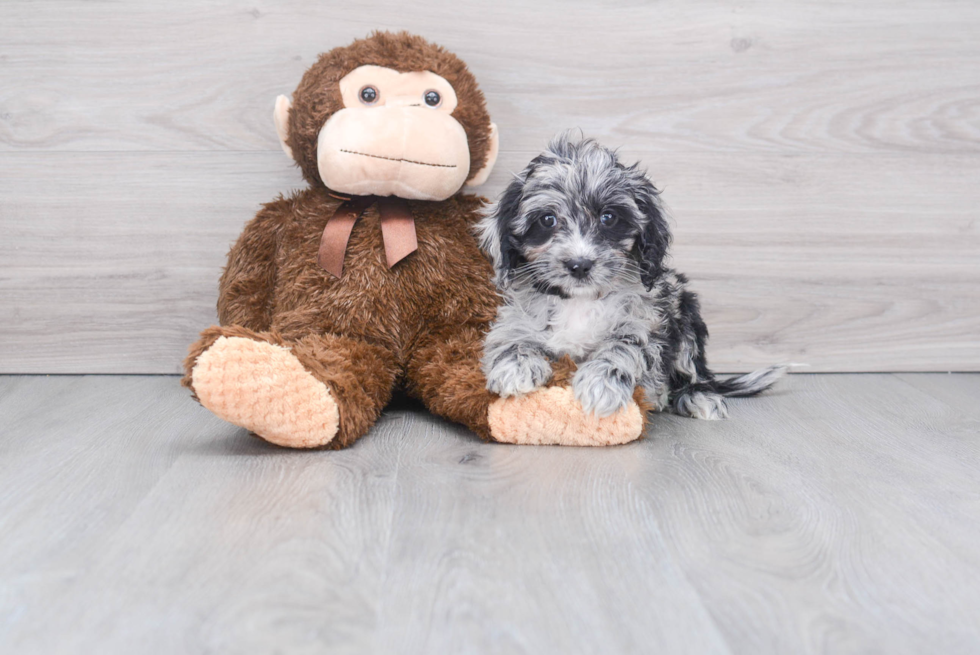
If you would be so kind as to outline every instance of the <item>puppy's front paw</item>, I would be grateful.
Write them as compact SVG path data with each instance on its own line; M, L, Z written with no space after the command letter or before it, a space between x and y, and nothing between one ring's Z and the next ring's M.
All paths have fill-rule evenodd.
M502 397L508 397L528 393L545 384L552 377L552 370L550 362L540 355L514 352L503 355L497 359L486 373L488 390Z
M580 402L585 413L594 414L600 417L610 416L625 406L631 401L636 382L633 375L618 369L610 363L600 360L594 360L585 363L579 367L573 379L572 384L576 399Z

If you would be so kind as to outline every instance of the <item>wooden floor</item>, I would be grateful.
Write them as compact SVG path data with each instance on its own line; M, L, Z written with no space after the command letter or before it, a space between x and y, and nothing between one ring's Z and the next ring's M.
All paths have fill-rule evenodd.
M769 396L733 403L731 420L711 423L657 415L646 440L623 447L591 450L482 444L464 429L441 422L405 400L390 408L375 429L352 449L340 452L295 452L274 448L219 420L192 402L175 377L0 377L0 653L696 653L977 653L980 649L980 375L795 375Z

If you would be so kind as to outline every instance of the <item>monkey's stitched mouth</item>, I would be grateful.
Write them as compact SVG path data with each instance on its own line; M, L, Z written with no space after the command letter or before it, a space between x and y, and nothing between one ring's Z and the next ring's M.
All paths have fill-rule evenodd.
M381 159L390 161L401 162L425 166L448 168L456 168L456 165L437 164L418 161L401 158L395 158L377 155L344 149L340 149L340 152Z

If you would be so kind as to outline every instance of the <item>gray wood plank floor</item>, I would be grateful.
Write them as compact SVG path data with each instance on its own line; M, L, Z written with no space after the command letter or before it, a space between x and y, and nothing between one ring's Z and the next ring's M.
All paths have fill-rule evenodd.
M344 452L295 452L276 449L217 419L191 401L173 377L0 377L0 653L364 653L803 653L808 652L967 653L980 651L980 404L980 375L793 375L771 395L733 403L731 420L711 423L656 415L646 440L612 449L524 448L481 443L464 429L442 422L406 401L389 408L373 432Z

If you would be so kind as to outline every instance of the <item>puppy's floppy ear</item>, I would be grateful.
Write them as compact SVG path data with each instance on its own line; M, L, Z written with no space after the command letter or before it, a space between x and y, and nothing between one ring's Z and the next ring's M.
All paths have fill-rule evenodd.
M504 288L508 286L512 272L521 262L523 258L514 243L514 235L512 231L512 223L518 214L526 177L523 173L512 181L496 203L489 208L486 214L477 227L482 249L489 255L494 265L498 286Z
M635 198L638 208L647 220L646 224L637 239L634 248L634 255L640 264L641 280L648 292L664 271L664 264L671 239L671 235L659 201L659 191L644 177L642 185Z

